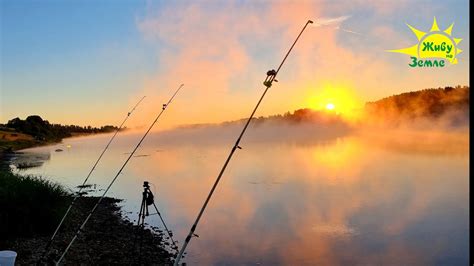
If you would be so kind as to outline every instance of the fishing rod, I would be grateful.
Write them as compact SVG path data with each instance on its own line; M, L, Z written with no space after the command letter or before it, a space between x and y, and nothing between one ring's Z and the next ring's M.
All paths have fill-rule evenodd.
M157 115L155 119L135 147L121 167L104 192L81 225L72 239L64 251L59 259L56 263L58 266L74 242L82 231L94 212L102 201L107 193L129 161L133 156L136 151L139 147L150 131L163 113L172 101L179 91L184 85L182 83L172 96L167 103L163 104L161 112Z
M81 193L87 182L92 173L95 169L101 159L118 133L126 122L130 116L138 106L144 99L147 96L143 96L136 104L127 114L125 118L115 132L106 145L90 170L82 184L79 186L79 190L76 195L73 199L54 232L46 246L41 257L42 259L49 249L53 241L66 218L78 198L82 197Z
M178 266L179 261L183 255L186 248L190 241L193 236L196 236L194 232L202 216L204 211L208 204L222 176L236 149L242 149L239 145L242 138L245 132L255 113L263 99L268 90L272 85L272 81L278 82L275 78L286 60L288 56L303 32L309 24L313 23L314 21L308 20L303 28L290 48L279 66L276 71L273 69L267 72L267 77L263 83L266 88L263 93L252 112L240 134L230 152L224 164L203 205L194 223L191 228L179 253L174 263L174 266Z

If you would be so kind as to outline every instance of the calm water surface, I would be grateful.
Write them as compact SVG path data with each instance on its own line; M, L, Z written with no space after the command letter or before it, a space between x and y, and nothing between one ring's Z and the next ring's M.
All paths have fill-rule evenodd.
M196 231L199 236L191 241L185 261L193 265L219 264L224 265L467 265L469 248L468 197L469 174L468 169L468 135L436 133L431 132L390 136L357 134L311 142L285 141L254 142L245 140L230 164ZM157 204L169 228L173 230L180 247L236 137L230 135L214 142L190 141L182 143L154 134L144 142L108 195L126 200L122 204L131 220L135 220L139 210L143 180L151 181ZM41 166L20 171L21 173L42 175L72 189L81 183L111 135L98 136L66 139L61 144L25 150L30 154L46 154L48 159ZM118 137L89 180L102 190L116 173L142 134L126 134ZM148 224L161 226L157 215L146 218ZM65 151L55 152L59 147Z

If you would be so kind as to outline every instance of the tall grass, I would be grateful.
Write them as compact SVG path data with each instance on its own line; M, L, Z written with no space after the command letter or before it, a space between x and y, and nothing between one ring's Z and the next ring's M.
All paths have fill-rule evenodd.
M0 170L0 239L4 239L42 235L49 234L55 227L71 200L70 193L58 184L51 182L40 177L30 176L20 176L4 170Z

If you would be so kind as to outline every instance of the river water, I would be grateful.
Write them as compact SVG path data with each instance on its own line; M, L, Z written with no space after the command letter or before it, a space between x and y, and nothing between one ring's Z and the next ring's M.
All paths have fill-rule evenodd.
M392 265L468 265L469 235L469 166L468 133L431 132L403 132L371 134L353 132L330 138L301 139L257 141L244 141L231 162L204 215L187 250L186 263L193 265ZM161 214L181 245L234 142L236 134L215 135L207 139L177 134L177 138L154 132L142 145L112 188L108 196L124 199L122 205L130 220L135 220L140 206L143 180L150 181ZM110 137L110 134L66 139L61 144L24 150L25 154L46 160L34 167L16 171L25 174L41 175L74 190L81 183ZM119 136L107 152L89 181L97 186L94 194L100 194L116 173L142 135L130 133ZM146 218L148 224L162 226L155 214Z

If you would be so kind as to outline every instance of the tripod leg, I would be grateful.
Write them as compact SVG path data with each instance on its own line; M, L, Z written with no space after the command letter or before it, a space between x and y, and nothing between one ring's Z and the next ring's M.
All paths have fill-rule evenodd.
M171 233L166 225L166 224L163 219L160 212L159 211L155 203L153 203L153 205L164 227L167 232L168 236L169 236L171 241L172 241L173 247L173 249L177 250L176 249L178 248L175 241L174 240L172 236L172 233Z
M143 205L143 200L140 207L139 215L138 213L137 226L141 223L140 222L142 213Z
M142 263L142 258L141 253L142 255L143 240L144 232L145 234L144 228L144 224L145 218L148 214L148 209L146 201L146 194L144 191L143 195L142 206L141 219L141 223L138 229L139 230L140 230L139 250L138 261L138 265L141 265Z
M140 233L140 228L141 222L143 219L144 206L146 203L145 204L145 200L143 197L141 204L139 213L137 221L137 225L135 234L133 248L133 252L136 254L130 259L135 260L132 258L136 258L140 256L140 253L137 254L137 251L136 247L138 238L138 234ZM141 242L140 240L140 244L139 248L141 246ZM140 262L136 261L134 261L138 263ZM140 251L140 250L138 251L139 253ZM132 263L133 265L133 260ZM136 256L137 255L139 256Z

